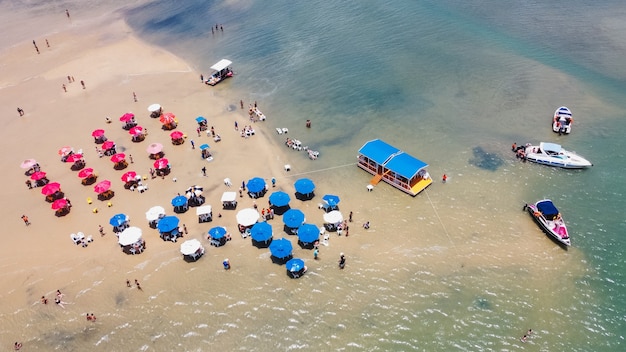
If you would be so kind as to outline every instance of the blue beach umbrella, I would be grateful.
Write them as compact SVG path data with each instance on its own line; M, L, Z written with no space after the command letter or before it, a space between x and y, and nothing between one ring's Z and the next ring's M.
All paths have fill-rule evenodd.
M305 244L313 243L319 239L320 231L316 225L312 224L303 224L298 228L298 232L297 234L299 241Z
M286 193L282 191L277 191L272 193L269 197L269 202L273 205L277 207L282 207L288 205L290 201L290 196Z
M283 214L283 221L286 226L290 228L297 228L299 227L303 224L305 220L305 216L303 212L297 209L289 209L288 211Z
M294 272L298 272L303 269L304 269L305 265L303 260L299 258L293 258L288 261L287 260L286 267L287 271Z
M285 238L281 238L273 241L269 246L269 248L271 255L279 259L287 258L291 255L293 248L292 244L289 240Z
M208 233L214 239L219 239L223 238L226 234L227 232L226 228L221 226L216 226L218 227L214 227L209 230Z
M340 202L340 198L338 196L330 194L327 194L322 197L322 199L330 206L338 206L336 205Z
M259 242L263 242L267 241L272 238L273 234L273 230L270 224L266 222L260 222L255 224L254 224L250 230L250 235L253 240Z
M210 147L209 145L205 143L205 144L200 145L199 148L201 150L209 149Z
M176 197L172 199L171 204L175 207L179 207L183 206L187 204L188 200L185 196L179 195L181 196L176 196Z
M165 216L159 220L157 224L157 228L159 232L164 233L170 232L177 228L179 224L179 218L175 216Z
M297 193L306 194L312 193L314 191L315 187L313 181L307 178L302 178L297 180L294 184L295 189Z
M111 226L118 227L124 224L128 219L127 215L123 214L119 213L121 214L117 214L112 217L109 222Z
M259 177L256 177L249 180L246 186L251 193L258 193L264 190L266 186L266 184L265 180Z
M198 116L196 119L197 123L200 123L208 121L202 116Z

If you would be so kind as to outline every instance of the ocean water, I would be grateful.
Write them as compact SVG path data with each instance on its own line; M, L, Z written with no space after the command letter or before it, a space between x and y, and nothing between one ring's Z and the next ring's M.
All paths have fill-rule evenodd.
M207 280L202 266L187 266L183 276L168 267L179 256L166 252L135 269L161 262L144 280L162 274L163 289L140 304L119 293L108 317L124 323L96 336L69 339L58 333L41 332L40 342L66 351L87 347L99 350L232 350L495 351L524 350L557 351L617 351L625 349L626 311L624 216L624 130L626 111L626 70L622 62L626 49L625 3L616 1L440 1L259 1L255 0L159 2L155 1L126 4L85 2L84 11L94 14L118 9L141 38L171 50L205 74L218 59L231 58L236 76L212 89L233 101L258 102L270 128L283 127L321 155L315 162L294 151L291 163L296 174L309 176L329 192L341 190L342 203L359 209L358 218L380 218L357 251L349 254L349 269L338 275L334 260L325 261L300 280L289 280L263 266ZM437 182L414 199L381 183L369 197L361 196L370 177L353 165L358 150L367 141L379 137L427 162L436 181L446 172L449 183ZM517 161L510 151L511 143L554 141L592 160L593 168L581 171L558 170ZM521 209L523 204L546 197L554 200L568 222L574 246L565 251L546 238ZM574 112L575 124L571 136L557 136L549 129L552 112L563 104ZM50 7L29 4L23 11L42 14ZM536 332L525 345L518 340L530 327ZM258 251L260 261L269 262L266 251ZM223 25L224 31L210 32L215 23ZM350 196L358 194L360 204L350 203ZM306 119L312 120L313 129L304 128Z

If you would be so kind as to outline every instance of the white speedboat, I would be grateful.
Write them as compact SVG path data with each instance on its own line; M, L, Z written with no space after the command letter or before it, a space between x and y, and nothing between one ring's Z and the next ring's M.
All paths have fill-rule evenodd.
M570 246L571 242L566 225L559 211L552 202L550 199L544 199L532 204L526 204L524 208L541 228L546 234L564 246Z
M525 158L529 161L550 166L559 167L569 169L581 169L591 167L592 163L576 153L565 150L559 144L542 142L538 145L525 146Z
M562 106L555 111L552 123L552 128L554 132L561 134L568 134L571 132L572 122L573 124L572 114L570 110L566 107Z

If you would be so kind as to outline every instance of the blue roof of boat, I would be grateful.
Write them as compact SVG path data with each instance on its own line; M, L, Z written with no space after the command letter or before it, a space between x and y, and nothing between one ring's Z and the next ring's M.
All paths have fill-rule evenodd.
M538 202L536 205L538 210L545 215L555 215L559 213L559 212L555 205L549 200L545 200Z
M416 175L420 170L428 166L426 163L398 149L379 139L375 139L366 143L359 149L359 153L380 164L399 175L409 179Z

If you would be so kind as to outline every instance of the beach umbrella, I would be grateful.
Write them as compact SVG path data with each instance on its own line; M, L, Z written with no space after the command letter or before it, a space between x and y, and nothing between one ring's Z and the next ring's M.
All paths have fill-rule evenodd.
M297 180L294 184L297 193L306 194L312 193L314 191L315 187L314 182L307 178L302 178Z
M111 156L110 160L115 163L118 163L124 161L126 156L124 153L117 153L112 156Z
M304 269L305 265L303 260L299 258L293 258L286 262L286 268L288 272L298 272L303 269Z
M236 215L237 223L243 226L250 226L255 224L258 220L260 216L260 215L256 209L252 208L247 208L240 210Z
M205 118L202 116L198 116L196 119L197 123L200 123L198 124L205 122L207 122L206 118Z
M297 235L299 240L304 244L313 243L319 239L320 231L316 225L312 224L306 224L306 223L301 225L298 229Z
M55 200L52 204L51 207L53 210L57 210L65 208L68 206L67 199L63 198Z
M335 195L329 194L327 194L322 197L322 198L328 205L332 207L337 206L337 205L340 201L339 197Z
M272 193L269 197L269 203L277 207L282 207L288 205L290 201L290 196L286 193L282 191L277 191Z
M103 129L97 129L92 132L92 136L95 138L97 138L101 137L105 134L105 130Z
M267 241L271 239L273 235L273 231L272 227L269 223L265 222L259 222L254 224L250 230L250 235L253 240L259 242L263 242Z
M20 165L21 168L24 169L29 169L33 167L37 164L37 161L34 159L25 159Z
M121 176L121 179L122 181L127 183L135 180L137 173L134 171L128 171Z
M47 184L42 188L41 193L46 196L48 196L60 191L61 188L59 183L57 182L53 182Z
M144 128L140 126L135 126L129 129L129 134L136 136L140 135L144 133Z
M333 224L337 224L342 222L343 221L343 217L340 211L335 210L330 212L323 215L323 218L326 223Z
M66 159L67 162L76 162L81 160L82 158L83 160L83 155L81 154L76 153L74 154L69 155Z
M171 202L172 206L177 207L181 207L187 204L188 199L184 196L180 195L173 198Z
M121 226L129 220L128 216L125 214L119 213L110 218L109 224L112 226L116 227L120 227Z
M297 228L301 226L304 222L305 221L305 217L304 213L300 210L296 209L290 209L284 213L283 216L283 221L286 226L290 228Z
M163 207L159 206L153 206L153 207L149 209L146 213L146 219L149 221L153 221L157 220L163 216L165 215L165 210Z
M69 154L73 151L73 148L69 146L65 146L61 148L60 148L58 152L59 155L61 156L65 156Z
M114 142L110 140L105 142L102 145L102 149L105 150L109 150L115 148L115 142Z
M157 223L157 228L161 233L165 233L170 232L177 228L179 224L179 218L175 216L165 216L159 220L158 225Z
M142 232L141 228L137 227L128 227L121 232L118 236L118 243L123 246L128 246L141 241L142 237Z
M250 179L246 185L248 189L251 193L258 193L264 190L266 186L266 184L265 180L259 177L255 177L251 179Z
M40 171L36 172L34 172L30 177L32 180L37 181L45 178L46 176L46 172Z
M79 173L78 171L78 177L83 178L87 178L93 175L93 169L91 168L84 168L86 169L82 169Z
M210 147L209 145L205 143L205 144L200 145L199 148L201 150L209 149Z
M159 169L165 169L169 163L168 159L164 158L158 160L153 164L154 168Z
M170 112L165 112L167 113L163 113L160 118L160 122L163 124L170 124L174 122L175 122L175 116L174 114Z
M94 192L100 194L105 192L109 190L111 185L111 182L108 180L103 180L94 186Z
M214 227L209 230L208 233L214 239L220 239L224 237L227 233L227 229L226 228L221 226L216 226L218 227Z
M292 253L293 247L291 241L285 238L280 238L282 239L273 240L269 247L271 255L279 259L288 258Z
M148 106L148 111L151 112L156 112L160 110L161 108L160 104L156 104L156 103Z
M126 122L127 123L133 120L135 115L132 113L128 112L121 116L119 120L122 122Z
M163 145L160 143L151 143L146 149L148 153L152 154L156 154L160 153L163 149Z
M171 140L172 139L177 140L183 138L184 135L183 132L179 131L174 131L170 133Z
M192 239L186 241L182 243L180 248L181 254L189 256L195 254L202 246L200 242L196 239Z

